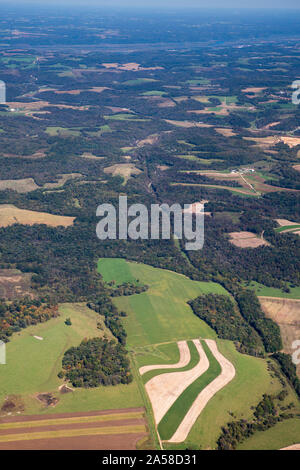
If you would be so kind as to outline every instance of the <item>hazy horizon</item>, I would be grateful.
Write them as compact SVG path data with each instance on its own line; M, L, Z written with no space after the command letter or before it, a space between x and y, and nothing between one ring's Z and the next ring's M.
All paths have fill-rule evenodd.
M49 6L74 7L78 6L91 7L126 8L147 9L168 9L172 10L179 9L221 9L236 9L240 10L247 9L280 9L284 10L289 9L300 9L299 0L286 0L284 6L282 6L282 0L247 0L242 2L238 0L229 0L225 2L222 0L186 0L183 4L182 0L142 0L142 4L140 0L51 0L13 0L11 3L6 0L0 0L0 4L4 5L15 6Z

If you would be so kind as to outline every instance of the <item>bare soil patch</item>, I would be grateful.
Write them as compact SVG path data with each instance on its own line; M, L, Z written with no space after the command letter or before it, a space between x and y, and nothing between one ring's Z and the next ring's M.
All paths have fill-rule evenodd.
M279 325L283 344L283 351L288 354L292 354L294 351L292 348L292 342L300 339L300 300L292 299L287 299L268 297L258 297L265 315L275 321ZM300 378L300 364L297 367L297 373Z
M41 394L36 395L36 398L47 407L51 406L55 407L58 402L60 400L51 393L43 393Z
M144 139L137 141L137 147L140 148L145 146L146 145L153 145L157 143L158 143L159 139L159 135L157 134L153 134Z
M104 173L109 174L113 176L121 176L124 178L125 182L133 175L137 175L143 172L137 168L134 164L130 163L125 163L123 164L116 164L111 166L104 169Z
M270 244L265 240L254 233L244 231L242 232L232 232L228 235L230 235L230 243L231 243L237 247L242 248L256 248L262 246L270 246Z
M166 118L165 122L177 126L177 127L190 128L194 127L207 128L213 127L212 125L201 122L191 121L185 121L167 120Z
M234 129L228 128L215 128L215 131L224 136L225 137L232 137L238 135L232 130Z
M0 298L4 298L7 300L11 300L21 298L25 296L34 297L33 289L32 291L31 287L31 281L32 273L23 273L20 271L12 269L0 269Z

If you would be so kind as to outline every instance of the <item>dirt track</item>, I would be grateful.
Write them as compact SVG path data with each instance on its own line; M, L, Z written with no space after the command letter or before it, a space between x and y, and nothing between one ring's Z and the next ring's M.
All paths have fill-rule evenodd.
M179 341L177 343L180 354L180 360L176 364L172 364L154 365L144 366L139 369L140 376L141 375L142 375L149 371L159 369L173 369L184 367L189 363L190 359L190 351L188 345L186 341Z
M159 375L154 377L146 383L145 387L151 402L156 423L158 424L171 406L189 385L192 383L209 368L209 362L199 340L193 340L200 357L198 364L193 368L187 371L181 372L173 372Z
M169 442L176 443L183 442L187 437L191 429L198 417L209 401L215 394L229 383L235 377L235 368L218 350L216 342L213 340L205 340L209 348L221 366L221 374L202 390L194 402L186 415Z

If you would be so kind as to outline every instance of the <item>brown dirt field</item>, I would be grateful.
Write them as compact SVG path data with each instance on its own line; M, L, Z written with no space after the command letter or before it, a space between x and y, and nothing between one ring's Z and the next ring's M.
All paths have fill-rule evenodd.
M281 449L279 450L300 450L300 442L299 444L295 444Z
M288 354L292 354L293 350L291 346L294 341L300 339L300 300L292 299L287 299L267 297L259 297L262 309L267 317L272 319L279 325L283 344L283 351ZM299 378L300 376L300 365L297 365L297 371Z
M65 90L61 91L55 90L54 93L57 94L63 94L78 95L83 91L81 90Z
M31 427L27 427L25 422L24 427L10 428L0 429L0 436L5 436L11 434L20 434L34 432L43 432L59 430L86 429L98 427L101 428L109 427L113 425L117 427L133 425L141 425L145 424L145 420L141 417L142 418L126 419L122 419L110 421L98 422L97 421L93 422L54 424L56 423L51 424Z
M243 91L241 92L248 93L252 93L259 94L267 88L265 87L249 87L241 90Z
M244 231L242 232L235 232L229 233L230 237L230 243L231 243L237 247L242 248L256 248L262 246L270 246L270 245L267 241L262 238L259 238L256 234L249 232Z
M214 396L218 391L225 387L228 383L232 381L235 376L235 369L232 363L227 360L218 350L216 342L213 340L205 340L207 345L221 366L221 374L218 376L202 390L187 413L169 442L179 443L184 441L187 437L192 427L207 404Z
M75 217L71 217L55 215L47 213L40 212L28 210L20 209L13 205L3 204L0 207L0 227L6 227L17 223L25 225L44 224L54 227L61 226L65 226L65 227L73 225Z
M140 148L145 146L146 145L152 145L156 144L159 140L159 135L157 134L153 134L144 139L137 141L137 147Z
M90 436L70 437L47 439L42 439L27 441L0 443L0 450L136 450L136 446L138 442L145 434L127 434L129 435L119 434L121 435L99 436Z
M135 167L135 165L131 163L125 163L123 164L116 164L111 166L104 169L104 173L108 174L112 174L112 176L116 176L119 175L123 177L125 181L126 182L133 175L137 175L141 173L142 173L142 171Z
M27 295L34 298L34 294L31 288L31 281L32 273L20 273L22 272L17 270L11 269L0 269L0 298L4 298L7 300L11 300L19 298L22 298Z
M68 418L72 418L89 417L106 415L111 414L111 415L123 413L125 414L130 413L144 413L144 408L138 407L134 408L128 408L112 409L97 411L80 412L68 413L55 413L47 415L29 415L15 416L11 417L9 416L5 416L0 418L0 424L5 423L16 423L29 421L50 420L48 421L59 419Z
M157 106L161 108L165 108L174 107L176 106L176 103L172 100L167 98L165 99L161 99L160 102L158 102Z
M215 131L224 136L225 137L232 137L237 135L232 129L226 128L215 128Z
M265 148L276 145L277 143L282 142L286 144L291 148L296 147L294 146L300 145L300 138L296 137L284 136L269 136L267 137L243 137L244 140L253 141L260 147Z
M296 222L292 222L286 219L275 219L278 224L282 227L285 226L294 225L298 225L300 224Z
M212 125L200 122L189 121L185 121L167 120L166 118L165 122L169 123L178 127L188 128L197 127L208 128L213 127Z
M170 167L171 166L163 165L157 165L157 168L162 171L165 171L169 169Z
M148 436L143 408L131 408L127 409L98 411L92 412L66 413L60 414L7 417L0 419L0 450L9 449L51 449L55 450L64 449L92 450L100 449L107 450L116 449L125 450L136 449L137 442L142 438Z
M27 193L34 190L39 188L39 187L35 182L33 178L24 178L26 179L10 180L0 180L0 191L2 190L11 189L19 193Z

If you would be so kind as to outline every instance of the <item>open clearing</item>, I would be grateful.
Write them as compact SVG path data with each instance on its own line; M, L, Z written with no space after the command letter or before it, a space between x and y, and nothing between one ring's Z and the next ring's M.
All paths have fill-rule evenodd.
M258 432L249 438L244 442L238 446L238 450L277 450L281 449L286 446L299 443L300 427L300 419L295 418L280 422L270 429L263 432Z
M116 164L111 166L104 169L104 173L109 174L113 176L119 176L123 177L124 181L125 184L131 176L139 174L143 172L137 168L134 164L130 163L125 163L123 164Z
M237 247L242 248L256 248L262 246L270 246L270 244L265 240L254 233L243 231L241 232L233 232L229 233L230 239L230 243L231 243Z
M73 225L75 217L61 216L47 213L28 210L20 209L13 205L7 204L0 204L0 227L6 227L15 224L31 225L38 224L45 224L49 226L55 227L62 226L67 227Z
M0 410L4 402L5 398L16 393L22 401L25 414L45 414L112 409L144 406L136 383L88 389L78 388L69 393L60 393L59 388L64 382L56 376L61 369L61 362L64 352L72 346L77 346L85 338L101 337L105 334L109 339L112 333L105 327L103 317L80 303L73 304L62 304L59 308L60 316L41 324L33 325L13 335L12 339L7 345L7 364L0 368L0 381L2 385L0 395ZM59 400L55 406L47 406L39 401L35 396L48 393ZM72 326L65 325L66 318L71 318ZM34 336L42 337L44 341L37 341ZM6 413L0 411L0 417Z
M26 297L24 296L34 297L34 294L31 288L31 281L32 273L23 273L16 269L0 269L0 297L10 301L16 299Z
M128 315L123 321L128 335L127 341L130 348L180 340L192 339L196 337L215 338L216 334L209 326L194 315L187 302L204 293L212 293L228 295L227 291L218 284L211 282L192 281L185 276L174 272L152 267L144 264L129 262L117 259L99 259L98 270L106 282L115 280L119 283L138 280L143 284L149 286L148 290L140 294L113 298L113 301L120 310L124 310Z
M267 137L243 137L244 140L252 141L256 143L256 145L262 148L268 148L282 142L292 148L296 146L300 145L300 138L298 137L284 136L269 136Z
M19 193L26 193L39 189L39 187L35 182L33 178L24 178L26 179L10 180L0 180L0 191L10 189L15 191Z
M294 351L292 348L292 343L300 338L300 300L284 299L279 299L268 297L258 297L265 315L275 321L279 325L283 344L283 351L288 354L292 354ZM299 378L300 376L300 365L297 365L297 371Z
M127 408L129 409L110 410L99 412L46 415L42 417L37 415L0 419L0 449L46 449L111 449L115 448L122 449L135 449L138 441L143 437L147 436L147 426L143 408Z

